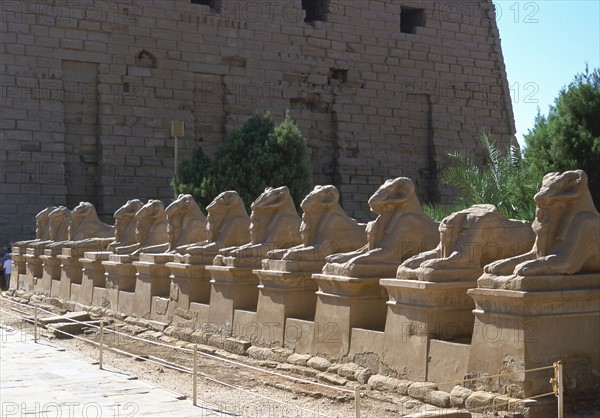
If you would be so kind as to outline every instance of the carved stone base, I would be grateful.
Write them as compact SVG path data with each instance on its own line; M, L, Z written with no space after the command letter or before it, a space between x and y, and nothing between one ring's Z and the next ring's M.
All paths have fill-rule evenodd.
M152 315L152 311L153 297L169 298L171 281L169 268L165 264L166 262L173 261L173 255L167 254L142 254L139 261L132 262L136 269L137 273L133 311L134 315L140 318L164 320L164 312L160 309L161 312L156 319Z
M13 252L11 253L13 264L11 272L11 275L14 274L18 275L19 274L26 274L26 264L27 259L25 254L20 252L15 252L15 248L19 247L13 247ZM10 280L12 281L12 275Z
M440 268L418 267L414 269L401 266L399 266L396 274L396 278L402 280L419 280L429 282L455 282L459 281L468 282L475 282L480 275L481 275L482 269L478 266L474 268Z
M119 256L111 254L108 261L101 261L106 270L106 290L107 308L128 315L133 314L133 294L135 290L137 269L131 262L121 262L117 260L121 259L127 261L131 259L128 255ZM121 293L126 293L122 298Z
M10 290L15 290L19 289L19 282L21 281L21 277L25 278L26 274L20 274L19 275L18 270L15 270L11 271L9 287Z
M475 301L475 325L468 370L474 376L518 371L551 365L558 360L564 361L566 395L575 397L593 393L597 394L600 389L600 351L597 346L600 339L600 286L575 290L554 290L550 288L566 286L566 282L573 287L585 286L591 280L595 283L600 283L600 274L590 275L576 275L564 277L562 281L548 276L547 291L523 291L488 288L471 289L468 293ZM520 397L527 397L550 391L548 380L552 375L552 370L516 374L498 379L490 379L488 388ZM519 284L521 288L541 287L544 277L525 277L497 278L486 276L479 279L479 284L497 287Z
M106 289L106 269L102 262L103 261L107 261L111 252L106 251L104 252L85 252L84 257L79 259L82 266L82 276L81 289L79 293L79 300L74 300L85 305L100 306L99 298L95 298L95 288Z
M41 278L43 271L43 261L40 257L43 253L43 248L28 248L26 256L26 274L30 279L37 278Z
M254 274L258 276L260 284L258 286L259 293L257 309L257 323L265 328L269 323L269 332L263 332L260 344L282 346L285 340L286 324L286 318L293 318L307 320L314 320L316 305L316 298L317 284L312 280L310 272L296 272L265 270L253 270Z
M350 345L351 328L362 328L376 330L383 330L385 323L387 293L384 288L379 285L379 278L360 278L319 274L313 274L312 278L318 283L317 299L312 350L313 355L322 354L332 358L340 358L348 354Z
M208 320L227 332L232 329L234 312L235 309L256 311L258 296L258 288L259 280L252 272L252 268L244 268L224 266L213 266L205 266L211 277L211 289L210 304L208 316Z
M64 300L71 300L71 286L74 282L76 284L81 284L82 282L83 271L82 270L83 266L79 260L84 254L83 249L67 248L63 248L61 254L57 256L61 261L60 294L60 298Z
M383 348L383 360L392 368L399 371L410 379L420 381L428 381L428 363L430 343L432 339L449 341L468 338L472 334L474 318L472 312L474 305L466 290L476 286L475 282L459 282L439 283L414 280L382 279L379 284L387 289L389 296Z
M169 262L165 264L170 271L171 282L170 295L170 305L169 309L173 311L178 308L186 311L190 309L190 303L196 303L209 304L211 288L210 279L210 273L205 269L206 265L180 262Z
M490 274L484 274L477 280L478 288L484 288L499 289L521 291L556 291L565 290L588 289L600 288L600 273L590 274L560 275L530 276L520 276L516 275L502 276L498 276Z
M32 276L28 274L23 274L25 275L19 275L17 281L17 289L24 290L30 293L34 293L35 291L35 280ZM12 285L12 278L11 280L11 287Z
M42 255L38 258L42 261L42 277L34 277L34 289L35 293L41 294L49 296L52 294L51 289L52 289L53 281L56 281L57 291L57 296L59 292L59 286L61 274L61 260L55 256L47 255Z
M26 275L26 258L24 253L26 250L21 248L17 246L13 246L11 251L12 261L13 263L10 277L9 288L11 290L17 290L19 285L19 275Z

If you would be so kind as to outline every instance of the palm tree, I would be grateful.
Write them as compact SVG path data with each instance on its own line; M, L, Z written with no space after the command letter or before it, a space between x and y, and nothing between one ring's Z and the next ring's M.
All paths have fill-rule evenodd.
M496 206L500 213L507 217L532 221L535 216L535 205L533 196L538 189L541 179L532 178L528 170L527 163L521 156L519 148L511 143L504 152L497 147L488 133L482 133L481 142L486 151L486 160L483 165L470 156L463 155L457 152L449 154L450 164L442 173L442 182L455 187L460 191L456 204L451 206L426 205L426 210L433 218L440 218L444 213L448 214L475 204L492 204Z

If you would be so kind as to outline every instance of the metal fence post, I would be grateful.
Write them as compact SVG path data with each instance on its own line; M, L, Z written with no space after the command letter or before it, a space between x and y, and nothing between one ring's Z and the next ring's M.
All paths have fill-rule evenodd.
M99 348L99 369L103 369L103 344L104 334L103 325L103 321L100 321L100 329Z
M360 390L357 386L354 390L355 410L355 416L356 418L360 418L361 416L361 407Z
M198 366L197 361L197 347L194 347L193 360L193 395L192 393L193 401L193 405L196 406L197 404L197 370Z
M563 366L562 361L557 361L556 364L558 371L557 375L558 385L558 418L564 418L564 389L563 370Z
M37 327L38 321L38 309L36 305L34 308L34 343L37 343L37 339L38 331Z

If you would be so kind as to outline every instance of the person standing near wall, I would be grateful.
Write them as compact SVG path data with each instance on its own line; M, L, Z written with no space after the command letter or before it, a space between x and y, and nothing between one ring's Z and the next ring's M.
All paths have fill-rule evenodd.
M12 267L12 258L10 254L11 253L6 253L3 258L4 259L3 264L4 275L2 283L2 289L4 290L9 288L9 284Z

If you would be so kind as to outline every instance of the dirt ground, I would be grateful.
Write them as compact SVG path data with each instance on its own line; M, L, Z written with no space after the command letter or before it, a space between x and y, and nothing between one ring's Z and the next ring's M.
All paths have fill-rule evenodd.
M344 386L326 387L315 377L318 372L307 373L307 368L296 368L286 363L288 370L281 370L281 362L256 360L246 356L240 356L212 347L194 344L174 339L159 332L111 317L93 317L97 325L101 320L104 325L103 342L105 346L125 352L119 353L104 349L103 354L103 365L109 369L116 369L162 387L191 400L192 390L193 347L197 347L199 376L197 393L199 402L213 404L217 410L228 411L222 416L265 417L355 417L356 411L353 391L358 385L361 395L360 408L362 417L397 417L432 411L443 411L436 407L397 393L371 390L357 382L349 381ZM51 332L38 326L40 337L81 356L92 362L97 362L99 357L98 343L101 334L98 328L86 328L75 338L58 338ZM33 321L34 311L32 305L14 305L3 295L0 299L0 322L28 334L32 338L34 331ZM572 405L566 417L600 418L600 410L588 411ZM520 414L496 413L490 414L473 413L471 418L494 417L518 418ZM40 307L56 314L64 314L64 310L45 304ZM111 330L146 340L142 341L115 334ZM163 345L182 347L188 351L177 350ZM39 318L51 315L40 311ZM268 372L283 374L288 377L274 375ZM447 413L455 410L442 410Z
M233 414L248 417L355 417L354 395L345 391L353 391L352 387L329 388L292 380L204 356L198 352L198 369L201 374L198 381L198 399ZM192 370L194 354L150 344L109 333L113 330L155 341L160 341L152 337L160 334L107 317L114 323L105 326L104 344L131 353L134 357L103 350L103 362L105 366L118 369L192 399L192 375L169 366L164 361ZM440 409L408 397L395 394L368 390L364 386L361 390L361 417L391 417L404 416L420 412ZM0 303L0 321L33 336L33 325L17 317L33 317L32 307L15 306L2 297ZM98 348L89 342L73 338L57 338L46 330L38 328L42 338L51 340L53 344L79 354L93 362L98 360L99 353ZM244 364L279 373L275 368L278 363L267 361L259 361L244 357ZM88 329L78 337L98 342L99 338L99 329ZM214 348L213 355L237 361L243 358ZM317 382L316 378L304 376L291 376ZM61 309L51 308L56 313L62 313ZM40 317L50 315L40 313ZM188 348L194 344L186 343Z

